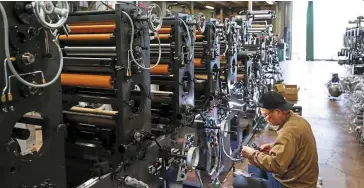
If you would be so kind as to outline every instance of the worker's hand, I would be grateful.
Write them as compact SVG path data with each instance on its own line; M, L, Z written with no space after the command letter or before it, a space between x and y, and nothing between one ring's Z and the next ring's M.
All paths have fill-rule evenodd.
M272 145L273 144L267 143L269 144L264 144L260 146L260 151L269 151L271 149Z
M247 158L255 152L256 151L252 148L247 146L243 146L241 151L241 155L245 158Z

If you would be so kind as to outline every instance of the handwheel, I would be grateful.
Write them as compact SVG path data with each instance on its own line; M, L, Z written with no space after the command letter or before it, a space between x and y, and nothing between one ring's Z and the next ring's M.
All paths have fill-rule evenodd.
M187 167L189 170L193 170L198 166L199 160L199 149L196 147L193 147L189 148L187 155Z
M199 13L197 17L197 21L198 31L199 29L200 33L203 33L205 29L206 25L206 18L204 14L203 13Z
M62 8L58 8L54 6L52 1L36 1L32 3L33 7L33 11L35 16L39 22L42 26L48 29L57 29L63 26L67 20L69 12L69 6L67 1L63 1L61 2L62 6ZM54 23L53 24L50 15L56 15L58 19L58 21Z
M226 32L226 34L230 34L231 29L230 26L230 19L229 18L225 18L224 25Z
M162 11L160 7L157 4L153 3L148 8L148 13L147 18L148 16L148 21L149 29L154 32L158 32L162 26Z

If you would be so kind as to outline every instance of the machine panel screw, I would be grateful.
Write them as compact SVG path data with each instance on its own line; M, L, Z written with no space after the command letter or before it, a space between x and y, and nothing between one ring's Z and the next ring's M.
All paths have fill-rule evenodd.
M62 129L66 126L63 124L59 124L56 129L57 132L60 132L61 130Z

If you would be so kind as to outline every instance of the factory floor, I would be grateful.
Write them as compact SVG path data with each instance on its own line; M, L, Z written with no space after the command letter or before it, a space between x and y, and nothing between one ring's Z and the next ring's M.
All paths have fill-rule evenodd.
M299 97L297 104L303 107L303 112L302 116L308 120L311 125L316 138L318 154L319 156L320 176L323 180L323 187L328 188L364 188L364 145L359 144L354 133L350 133L345 116L345 112L343 106L343 100L330 101L326 94L324 84L328 82L332 73L339 73L339 76L344 76L346 70L334 61L320 61L310 62L288 61L281 64L284 74L285 84L296 84L300 86ZM267 129L256 135L252 140L253 143L261 144L274 141L275 137L275 132ZM225 187L232 187L233 178L231 172L224 183ZM236 169L247 170L247 162L235 164Z

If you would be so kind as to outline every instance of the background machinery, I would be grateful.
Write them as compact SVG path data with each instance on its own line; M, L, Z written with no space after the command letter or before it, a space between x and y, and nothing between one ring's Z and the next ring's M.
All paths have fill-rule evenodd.
M253 129L245 125L256 126L261 118L256 102L261 93L269 89L266 73L277 67L275 47L272 38L270 25L252 25L252 20L267 18L250 12L223 20L212 18L208 19L201 13L196 17L187 13L169 12L167 17L162 17L161 8L155 3L148 7L130 2L117 2L113 8L101 1L109 10L87 11L71 11L67 2L40 2L7 2L1 3L0 42L6 45L0 55L5 61L0 67L4 75L0 84L3 89L0 119L3 128L1 137L0 164L3 174L0 178L0 186L12 188L27 187L93 188L140 187L146 188L201 187L220 184L235 163L242 160L239 155L240 148L250 140Z

